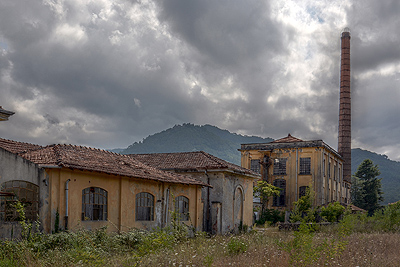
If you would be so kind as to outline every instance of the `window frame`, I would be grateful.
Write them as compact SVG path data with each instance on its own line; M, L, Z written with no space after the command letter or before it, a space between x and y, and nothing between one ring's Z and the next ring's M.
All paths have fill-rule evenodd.
M189 219L189 198L183 195L181 195L175 198L175 211L177 215L177 219L180 221L188 221Z
M286 201L286 180L284 179L276 179L273 181L273 185L281 189L280 192L279 196L273 196L273 206L276 207L282 207L286 206L285 199Z
M286 168L287 164L287 158L275 158L274 160L273 171L273 175L286 175L287 173Z
M137 194L136 193L135 202L135 220L138 221L154 221L154 215L155 199L154 195L148 192L141 192Z
M301 157L299 163L299 174L302 175L310 175L311 173L311 157Z
M108 215L108 193L105 189L98 187L87 187L82 190L82 208L81 217L82 221L107 221Z
M250 170L251 170L257 173L261 173L261 167L260 160L258 159L251 159L250 162Z

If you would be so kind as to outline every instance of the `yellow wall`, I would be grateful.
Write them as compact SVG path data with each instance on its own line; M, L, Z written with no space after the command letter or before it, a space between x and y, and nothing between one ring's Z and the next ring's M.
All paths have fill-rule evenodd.
M299 199L299 188L302 186L311 186L315 192L315 205L325 205L329 202L333 202L338 201L342 203L346 200L349 202L349 194L344 190L342 161L337 155L324 147L305 147L303 148L289 148L275 149L272 151L250 150L241 151L242 155L241 161L242 167L250 169L251 165L251 160L260 160L262 163L265 155L269 157L269 166L267 171L268 175L268 181L272 184L275 179L284 179L286 182L286 198L284 207L278 209L289 210L293 209L293 203ZM279 159L286 158L286 175L273 175L274 159ZM311 171L309 175L300 174L300 158L307 158L311 158ZM265 168L261 165L261 171L262 179L265 179ZM330 166L331 170L330 176L328 178L328 162L331 162ZM272 206L273 202L271 197L269 201L269 208L277 208Z
M191 220L187 223L192 225L197 229L201 230L202 226L202 216L201 187L194 185L185 185L159 182L150 180L138 179L131 178L86 171L71 170L63 168L61 169L45 169L49 175L50 196L49 199L50 211L48 223L44 226L46 232L50 232L54 230L54 225L56 212L58 209L60 216L60 226L64 229L65 204L66 195L65 188L66 181L70 178L68 194L68 228L71 230L76 230L82 227L88 229L96 228L107 225L109 231L127 231L132 228L151 229L158 226L163 227L167 225L170 221L170 210L174 210L174 201L172 196L177 197L184 194L189 200L189 212ZM82 205L82 190L88 187L98 187L108 191L108 221L81 221ZM135 204L136 194L141 192L146 192L150 193L155 197L154 212L154 221L136 221L135 216Z

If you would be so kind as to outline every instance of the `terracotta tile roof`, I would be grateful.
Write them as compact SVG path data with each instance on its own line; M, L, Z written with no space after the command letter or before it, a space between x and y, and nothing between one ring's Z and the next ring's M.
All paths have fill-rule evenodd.
M0 138L0 147L8 151L13 153L17 153L35 149L42 148L42 146L28 143L19 142L11 140Z
M228 162L203 151L199 151L195 152L189 152L167 153L138 154L130 154L129 156L148 165L161 169L166 170L180 170L184 171L191 170L227 170L242 174L253 176L259 176L259 174L250 170Z
M4 145L12 152L43 167L57 166L62 167L81 170L92 171L135 178L153 180L171 183L188 184L204 186L209 186L204 183L194 178L160 170L156 168L146 165L126 155L119 154L104 150L80 146L70 145L52 145L44 147L40 146L34 147L30 150L22 150L17 148L27 145L25 143L19 144L19 142L11 142L0 143L0 148ZM10 149L11 144L15 144L17 149Z
M271 142L269 143L289 143L298 142L302 142L304 141L300 139L292 136L291 135L289 132L288 136Z

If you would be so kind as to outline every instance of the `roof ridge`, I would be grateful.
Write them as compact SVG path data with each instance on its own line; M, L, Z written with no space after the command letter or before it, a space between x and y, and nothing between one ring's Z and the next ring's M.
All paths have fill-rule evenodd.
M217 163L218 164L222 166L220 167L227 167L226 163L225 165L220 162L220 160L224 161L225 160L219 159L219 158L208 153L204 151L198 151L202 153L210 159Z

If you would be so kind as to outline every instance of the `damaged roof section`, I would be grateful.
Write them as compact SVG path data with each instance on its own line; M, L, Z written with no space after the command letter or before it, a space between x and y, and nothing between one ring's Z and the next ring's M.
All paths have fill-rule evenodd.
M191 171L199 171L212 170L225 171L251 176L255 178L259 178L259 174L250 170L226 161L207 153L203 151L198 151L194 152L188 152L166 153L137 154L130 154L129 156L148 165L164 170L170 170L186 172Z
M208 185L194 178L164 171L145 164L126 155L119 154L104 150L81 146L56 144L58 145L41 146L2 139L0 139L0 147L18 155L42 167L48 168L53 167L62 167L86 171L91 171L142 179L153 180L163 182L184 184L191 185L208 186Z

